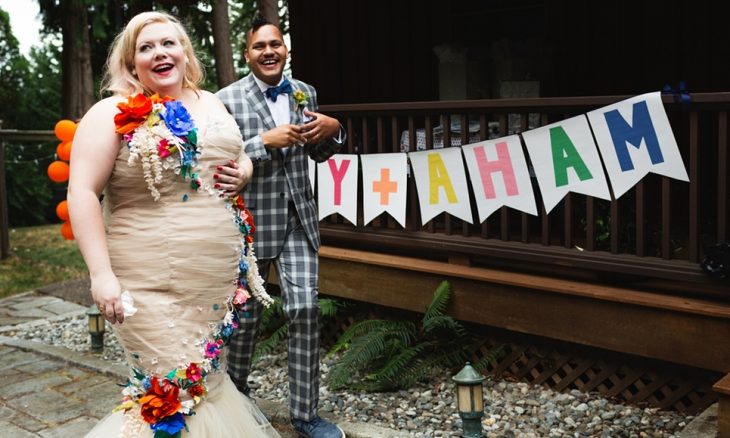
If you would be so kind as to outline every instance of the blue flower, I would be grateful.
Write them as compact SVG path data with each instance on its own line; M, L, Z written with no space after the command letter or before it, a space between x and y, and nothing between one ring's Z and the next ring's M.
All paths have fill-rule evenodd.
M170 435L174 435L180 431L185 427L185 421L183 415L179 412L164 418L157 422L158 423L151 424L151 428L156 432L160 431L166 433Z
M180 101L170 101L165 103L165 107L166 109L163 118L169 130L177 137L185 137L189 132L195 128L193 121L190 114Z

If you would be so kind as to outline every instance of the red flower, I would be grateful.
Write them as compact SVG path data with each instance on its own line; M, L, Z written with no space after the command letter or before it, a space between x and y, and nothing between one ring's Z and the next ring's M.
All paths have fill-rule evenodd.
M168 147L169 146L169 142L168 140L163 138L160 142L157 147L160 158L164 158L170 155L170 151Z
M121 102L117 104L117 108L122 111L114 116L114 120L116 128L115 132L121 134L126 134L135 130L146 118L152 110L152 100L139 92L136 96L129 96L126 103Z
M196 384L196 385L189 387L187 390L190 396L195 397L204 395L205 391L205 389L202 384Z
M140 398L139 402L141 406L141 414L146 422L153 424L168 416L175 414L181 406L181 403L178 396L179 392L179 388L174 385L162 383L154 376L151 380L151 386L144 397Z
M256 228L254 223L254 219L249 210L245 208L244 213L244 218L243 218L249 226L250 230L250 234L253 235L255 232Z
M202 377L201 369L194 363L190 363L186 370L186 378L192 382L198 382Z

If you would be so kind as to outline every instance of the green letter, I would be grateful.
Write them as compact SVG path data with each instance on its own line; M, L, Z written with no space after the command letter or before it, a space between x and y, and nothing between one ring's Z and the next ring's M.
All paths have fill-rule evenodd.
M550 136L553 160L556 187L564 186L568 184L567 168L573 167L580 180L584 181L592 178L592 175L587 167L570 139L561 126L550 128Z

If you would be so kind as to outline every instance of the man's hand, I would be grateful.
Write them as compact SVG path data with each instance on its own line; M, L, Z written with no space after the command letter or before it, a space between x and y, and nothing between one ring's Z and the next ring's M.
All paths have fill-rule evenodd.
M289 124L285 124L263 133L261 136L265 147L271 149L285 148L290 146L301 145L307 142L307 139L302 135L303 127L298 125Z
M340 129L340 125L338 121L333 118L320 113L305 110L304 114L312 120L302 125L307 144L319 144L337 135Z

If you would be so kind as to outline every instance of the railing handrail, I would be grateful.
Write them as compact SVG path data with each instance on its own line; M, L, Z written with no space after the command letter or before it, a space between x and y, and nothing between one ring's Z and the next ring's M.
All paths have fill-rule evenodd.
M611 96L542 97L534 98L512 98L465 100L428 101L381 103L349 104L336 104L320 105L319 110L323 112L359 112L364 113L376 111L398 112L403 111L429 111L452 110L460 111L469 110L501 110L530 111L556 109L575 109L596 106L605 106L634 96L632 95L614 95ZM712 93L699 93L691 94L691 104L707 104L730 103L730 92L714 92ZM669 106L678 106L682 104L675 102L674 96L670 94L663 94L662 101Z
M10 141L33 142L38 142L59 141L55 135L53 130L28 130L6 129L0 129L0 141Z

